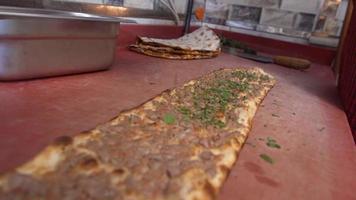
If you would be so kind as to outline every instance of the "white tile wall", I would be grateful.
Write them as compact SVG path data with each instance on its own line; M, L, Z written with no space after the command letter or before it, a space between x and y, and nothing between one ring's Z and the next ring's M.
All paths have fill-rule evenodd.
M273 9L263 8L260 21L260 24L264 25L268 25L272 26L288 28L293 28L295 23L296 16L297 14L293 12L285 11L277 9Z
M319 11L324 0L282 0L281 7L281 9L286 10L304 13L308 13L317 14Z
M217 2L220 2L230 4L242 5L249 6L259 7L274 8L278 8L280 0L220 0Z
M124 7L129 7L145 9L153 10L154 8L154 0L124 0Z
M186 12L187 4L188 0L173 0L177 10L177 12L181 14L185 14Z
M55 1L72 2L87 3L99 4L103 4L106 3L106 0L53 0Z
M336 19L340 20L344 20L347 10L348 2L349 1L343 0L340 4L337 11L336 15Z
M336 36L340 36L342 28L343 22L336 19L331 18L327 18L327 19L324 26L324 31L325 31L330 34L328 35Z

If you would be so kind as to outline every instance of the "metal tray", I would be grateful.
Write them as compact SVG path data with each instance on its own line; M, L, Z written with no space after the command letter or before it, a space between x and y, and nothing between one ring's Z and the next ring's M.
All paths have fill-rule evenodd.
M115 59L117 38L118 34L118 27L121 21L127 23L131 21L113 17L107 17L94 15L83 13L68 12L53 10L32 9L0 6L0 80L4 81L29 79L34 78L80 73L107 69L112 65Z

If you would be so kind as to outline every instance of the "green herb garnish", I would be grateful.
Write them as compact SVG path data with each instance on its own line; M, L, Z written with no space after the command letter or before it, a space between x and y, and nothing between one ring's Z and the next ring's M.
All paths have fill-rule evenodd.
M188 120L193 120L201 122L205 126L212 126L216 128L223 128L227 125L223 118L229 111L229 105L239 105L245 102L248 98L247 94L249 93L251 88L249 84L251 81L258 80L259 76L255 73L242 70L232 72L230 76L221 76L216 73L214 79L207 82L203 82L194 88L194 92L191 103L181 105L176 108L177 112L183 115L183 119Z
M267 141L270 142L276 143L275 142L277 141L275 139L268 137L267 136Z
M175 123L176 119L174 115L172 114L165 114L163 118L163 120L166 124L170 125Z
M190 109L186 107L182 106L178 108L178 112L179 112L183 115L183 119L186 121L189 121L190 117L191 119L192 114Z
M280 149L281 147L278 143L277 145L277 141L269 137L267 137L267 141L266 144L268 147Z
M260 158L267 162L271 164L274 164L274 160L269 156L266 154L260 154Z
M191 112L189 108L182 106L183 107L179 107L178 110L178 111L184 115L190 116Z
M261 75L260 78L262 81L269 81L270 79L271 78L267 75Z
M233 76L239 78L240 80L255 81L259 79L257 78L259 78L257 74L253 72L241 71L236 71L232 73ZM261 76L260 78L262 78Z
M242 92L246 90L247 86L245 83L243 84L229 80L219 80L210 87L200 90L194 95L193 100L193 106L194 104L192 118L200 121L206 125L211 125L218 128L222 128L227 125L218 118L219 114L225 114L228 104L236 98L234 97L237 92ZM185 111L183 112L180 113L185 113Z

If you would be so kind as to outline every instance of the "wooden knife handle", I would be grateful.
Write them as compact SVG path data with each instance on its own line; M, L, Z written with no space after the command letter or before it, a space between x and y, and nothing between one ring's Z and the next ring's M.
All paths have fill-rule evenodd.
M301 70L305 70L309 68L311 64L312 63L308 60L297 58L290 57L284 56L275 56L273 59L274 63L280 65L291 68Z

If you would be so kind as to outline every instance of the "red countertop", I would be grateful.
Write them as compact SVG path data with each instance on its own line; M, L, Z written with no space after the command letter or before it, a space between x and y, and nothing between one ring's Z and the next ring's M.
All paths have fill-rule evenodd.
M314 64L306 73L285 68L272 64L261 64L223 53L218 57L213 59L186 61L168 60L150 57L128 51L125 47L137 33L138 29L123 27L117 55L117 60L109 71L16 82L0 82L0 173L9 170L27 161L56 137L63 135L72 135L92 128L111 119L124 109L128 109L146 101L166 89L180 85L190 79L195 78L222 67L260 67L275 76L278 82L268 95L257 112L248 140L218 197L220 200L301 199L325 200L332 199L356 199L356 149L349 126L338 96L334 78L329 66ZM271 149L259 138L273 137L281 145L282 149ZM177 31L166 28L153 30L146 35L152 35L165 33L167 37L177 35ZM276 162L270 165L258 156L263 153L268 154Z

